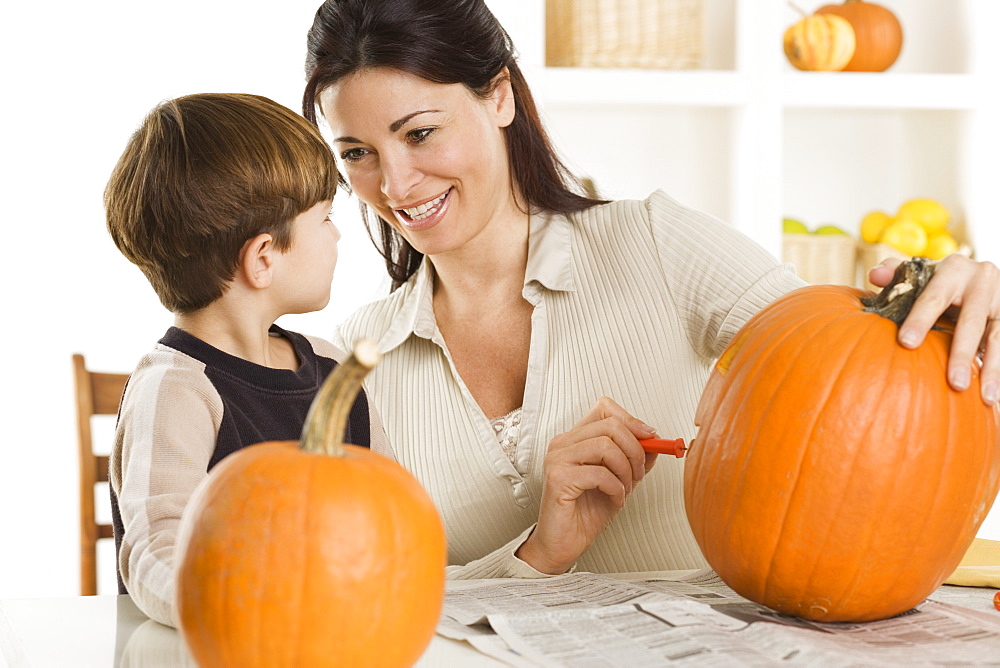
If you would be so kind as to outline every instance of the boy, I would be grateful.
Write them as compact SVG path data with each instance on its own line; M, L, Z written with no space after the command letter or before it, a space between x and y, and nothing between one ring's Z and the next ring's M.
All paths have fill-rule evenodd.
M273 323L283 314L321 310L329 301L339 235L328 215L338 180L333 154L317 130L298 115L264 97L231 94L201 94L168 101L155 108L131 138L104 192L108 229L120 251L143 271L165 307L175 314L174 325L136 367L123 394L110 466L112 508L118 554L119 585L151 619L176 627L174 596L174 547L180 516L192 492L223 457L245 446L268 440L298 440L309 406L327 374L345 354L327 342L284 330ZM386 440L362 393L354 405L344 439L350 443L383 447Z

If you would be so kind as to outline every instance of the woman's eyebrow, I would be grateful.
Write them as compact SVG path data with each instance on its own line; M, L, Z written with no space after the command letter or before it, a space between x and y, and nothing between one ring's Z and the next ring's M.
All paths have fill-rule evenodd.
M438 112L440 110L432 109L422 110L413 112L393 122L389 127L391 132L396 132L407 122L414 117L421 114Z
M411 119L421 114L438 112L441 110L431 109L426 110L421 110L413 112L391 123L389 127L391 132L396 132ZM343 136L335 139L334 142L353 143L362 143L361 140L351 136Z

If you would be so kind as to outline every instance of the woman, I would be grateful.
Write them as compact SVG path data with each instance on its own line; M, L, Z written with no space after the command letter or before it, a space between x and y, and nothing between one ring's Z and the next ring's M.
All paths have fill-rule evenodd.
M392 295L357 312L338 331L341 347L364 335L376 339L386 355L366 387L383 418L394 456L418 477L436 502L448 527L451 577L536 577L579 569L608 572L693 568L705 565L682 511L682 462L644 453L636 440L654 435L653 424L666 436L691 438L695 406L713 360L750 316L778 296L804 284L788 269L732 228L655 193L644 201L602 202L576 193L575 182L554 155L505 32L481 0L328 0L319 10L309 35L304 114L315 122L318 109L329 124L343 177L370 216L394 283ZM934 321L949 305L962 306L948 373L953 386L962 390L981 344L989 339L982 373L984 401L995 402L1000 370L1000 330L991 319L1000 315L1000 280L994 266L951 257L944 262L899 335L905 345L917 346ZM892 271L887 266L873 271L873 280L885 285Z

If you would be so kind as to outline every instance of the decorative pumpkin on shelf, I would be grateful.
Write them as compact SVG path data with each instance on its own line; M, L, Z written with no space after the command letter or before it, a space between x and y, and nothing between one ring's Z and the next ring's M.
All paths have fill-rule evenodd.
M692 530L709 564L738 594L783 613L820 621L871 621L903 613L922 601L956 569L1000 488L1000 409L982 403L975 368L971 388L960 393L947 386L945 370L952 330L943 319L918 349L905 349L896 342L898 326L935 266L920 258L900 264L892 283L878 295L845 286L809 286L785 295L757 314L737 334L712 371L695 415L700 430L688 452L684 483L686 509Z
M855 37L853 28L846 19L833 15L817 15L807 16L803 14L803 18L785 30L783 42L785 54L791 64L799 70L814 71L838 71L843 69L852 58L855 50Z
M861 0L846 0L841 4L834 4L822 6L816 11L816 15L827 16L839 16L849 21L854 31L856 44L853 56L842 70L847 71L880 72L889 68L897 59L901 50L903 37L901 24L895 14L884 6Z
M301 442L270 442L251 446L232 454L215 467L190 501L179 528L177 598L181 633L195 660L202 666L410 666L418 659L435 632L443 600L446 559L445 535L439 515L425 491L409 473L393 461L364 448L340 443L348 415L366 373L380 357L371 341L361 341L351 356L331 373L312 404Z

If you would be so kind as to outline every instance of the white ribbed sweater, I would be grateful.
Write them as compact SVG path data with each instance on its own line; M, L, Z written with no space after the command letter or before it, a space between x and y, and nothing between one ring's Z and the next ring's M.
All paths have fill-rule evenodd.
M460 379L435 322L432 305L433 267L427 258L412 280L384 299L363 307L340 326L333 343L346 350L361 336L375 339L386 356L366 380L366 391L383 421L393 456L417 477L437 504L448 532L449 578L536 577L542 575L513 556L536 521L543 478L542 463L550 438L571 428L601 396L609 396L634 415L657 428L661 437L694 437L693 414L713 360L748 318L779 295L803 285L789 265L781 264L729 225L680 205L659 191L644 201L618 201L571 215L532 215L524 295L534 308L520 439L514 464L504 455L487 418ZM598 573L697 568L706 565L687 525L682 496L683 460L661 456L611 525L579 560L576 568Z

